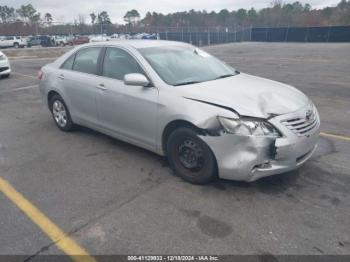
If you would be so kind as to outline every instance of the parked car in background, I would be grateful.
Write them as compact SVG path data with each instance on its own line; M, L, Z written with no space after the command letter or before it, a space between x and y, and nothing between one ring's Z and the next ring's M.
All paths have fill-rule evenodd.
M35 46L39 46L48 47L55 46L55 41L51 38L53 37L47 36L32 36L34 37L30 37L27 43L27 46L30 47Z
M69 41L69 38L66 36L54 36L53 39L56 46L63 46L61 47L68 45Z
M137 33L139 34L135 34L129 37L129 39L150 39L155 40L157 39L157 35L155 34L141 33Z
M89 37L85 36L77 36L67 42L70 45L79 45L89 43L90 41Z
M4 77L8 77L10 75L11 71L10 63L6 55L0 51L0 78Z
M118 37L118 39L125 40L130 38L130 35L128 34L119 34Z
M128 37L128 39L142 39L142 38L144 34L142 33L135 33L137 34L133 34Z
M157 40L157 35L155 34L144 34L142 37L142 39Z
M218 177L226 179L249 181L254 181L260 178L285 172L298 168L311 157L316 148L320 130L320 121L316 107L306 95L289 85L239 72L206 52L194 46L180 42L139 40L130 41L126 40L106 43L95 43L75 48L55 61L43 67L39 74L40 90L57 126L64 131L72 130L75 124L86 126L167 157L173 170L184 179L192 183L204 184Z
M89 37L91 43L92 42L96 42L109 41L111 40L111 37L104 35L93 35Z
M20 47L22 48L26 46L27 44L26 38L19 36L3 36L5 37L0 37L0 48L10 48L8 47L20 48Z
M120 35L116 33L114 35L113 33L110 37L111 40L115 39L119 39L119 37Z
M27 41L27 46L30 47L35 46L39 46L41 45L41 41L40 36L31 36L33 37L29 37Z

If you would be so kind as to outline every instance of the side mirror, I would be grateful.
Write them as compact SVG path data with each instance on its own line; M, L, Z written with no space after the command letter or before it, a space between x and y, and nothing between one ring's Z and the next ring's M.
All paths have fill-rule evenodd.
M148 86L150 82L149 81L143 74L135 73L129 73L131 74L126 74L124 77L124 83L127 85L140 86L144 87Z

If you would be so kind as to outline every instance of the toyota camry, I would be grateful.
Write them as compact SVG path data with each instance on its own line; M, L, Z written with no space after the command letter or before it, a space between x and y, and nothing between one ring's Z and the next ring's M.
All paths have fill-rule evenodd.
M115 42L93 43L77 47L51 63L43 67L39 73L40 90L58 128L64 131L72 131L76 125L85 126L167 157L171 168L186 181L198 184L206 183L218 177L231 180L254 181L263 177L283 173L297 168L310 158L316 147L319 134L320 121L316 107L308 97L294 87L285 84L240 72L199 48L185 43L167 41L127 40Z

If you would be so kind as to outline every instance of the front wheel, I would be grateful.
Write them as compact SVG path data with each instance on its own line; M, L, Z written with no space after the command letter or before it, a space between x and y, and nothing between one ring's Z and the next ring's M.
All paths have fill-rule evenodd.
M57 95L55 95L51 98L50 103L50 109L54 120L56 124L62 131L67 131L65 132L72 131L74 128L74 123L73 123L68 109L66 105L61 96Z
M204 184L214 180L217 176L217 169L216 160L210 148L203 140L199 138L196 132L190 128L185 127L177 129L170 134L167 144L167 155L170 165L174 171L187 181L194 184Z

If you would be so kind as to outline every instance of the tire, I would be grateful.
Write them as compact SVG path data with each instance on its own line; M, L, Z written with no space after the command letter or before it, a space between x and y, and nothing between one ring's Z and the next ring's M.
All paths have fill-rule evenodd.
M54 95L50 100L49 107L50 105L50 110L52 114L53 119L55 123L58 127L60 129L63 131L68 132L74 130L75 126L71 118L69 110L61 96L57 95Z
M0 75L0 78L9 78L10 74L3 74L5 75Z
M14 48L18 49L16 48L19 48L19 44L18 43L14 43L13 47L14 45Z
M199 138L196 132L192 128L183 127L175 130L171 133L168 139L166 149L168 160L171 167L174 171L177 174L184 180L193 184L205 184L210 182L217 178L217 166L215 157L208 145L203 140Z

